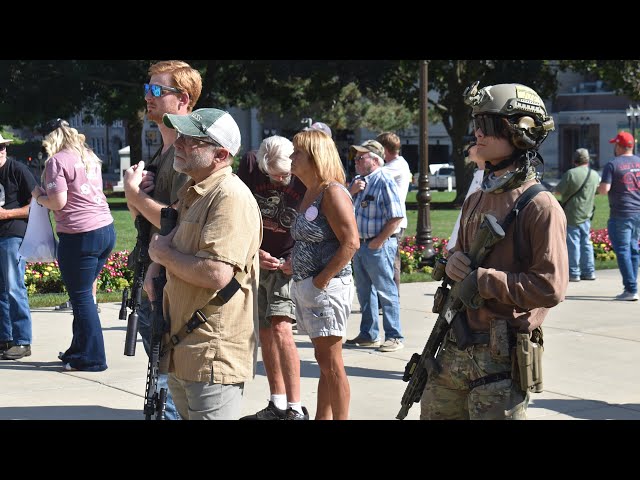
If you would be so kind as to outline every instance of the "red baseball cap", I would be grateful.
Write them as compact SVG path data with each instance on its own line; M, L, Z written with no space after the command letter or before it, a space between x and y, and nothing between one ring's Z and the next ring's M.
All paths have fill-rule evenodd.
M609 143L615 143L623 147L629 148L633 147L634 143L634 138L630 133L625 131L620 131L617 136L609 141Z

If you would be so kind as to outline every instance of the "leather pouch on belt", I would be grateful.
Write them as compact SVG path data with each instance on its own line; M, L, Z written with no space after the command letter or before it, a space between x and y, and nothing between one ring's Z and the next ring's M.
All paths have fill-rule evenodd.
M510 358L510 350L508 332L507 321L503 319L493 319L490 324L490 340L489 344L491 357L497 360Z
M516 337L516 352L518 371L520 379L520 384L523 391L530 391L534 393L539 393L543 391L542 368L541 370L543 348L541 344L531 342L529 333L518 333Z

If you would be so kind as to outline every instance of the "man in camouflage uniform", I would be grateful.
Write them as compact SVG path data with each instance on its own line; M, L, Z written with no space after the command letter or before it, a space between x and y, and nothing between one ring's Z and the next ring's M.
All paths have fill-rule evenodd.
M451 280L459 283L459 297L466 307L466 320L471 333L471 345L461 349L452 330L448 332L438 356L442 371L431 373L421 400L421 419L525 419L530 391L541 391L542 383L527 382L529 371L514 367L519 345L534 350L541 355L542 347L541 325L550 309L563 300L568 284L568 266L566 240L566 216L555 198L549 191L541 191L527 204L509 226L505 226L505 236L476 268L467 254L485 215L492 214L502 225L523 192L538 183L535 167L542 161L537 149L555 126L538 94L526 86L515 84L501 84L478 89L477 83L465 91L465 102L471 104L477 156L485 161L489 174L484 178L481 189L468 197L463 206L455 253L447 260L446 273Z

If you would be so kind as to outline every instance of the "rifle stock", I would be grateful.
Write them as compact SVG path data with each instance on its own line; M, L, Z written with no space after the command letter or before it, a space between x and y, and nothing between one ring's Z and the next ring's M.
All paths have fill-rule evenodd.
M438 280L442 279L442 284L434 300L439 305L438 309L439 315L423 350L421 354L414 353L405 368L403 380L408 383L401 400L401 408L396 417L400 420L404 419L412 405L420 400L429 377L433 372L438 373L441 368L437 360L437 356L444 341L446 335L453 323L462 321L459 314L465 311L465 307L458 295L458 283L448 278L442 269L434 269L434 279ZM475 238L471 245L468 255L471 260L471 266L472 270L478 267L490 252L494 245L505 237L504 230L493 215L485 214ZM436 270L442 275L436 278ZM449 285L453 285L449 290Z
M163 292L166 281L166 269L162 266L158 276L153 279L154 299L151 303L151 337L149 359L146 384L144 412L146 420L150 420L155 414L155 420L164 420L167 392L165 387L157 391L160 355L163 334L167 331L167 328L163 313ZM168 235L177 224L178 212L172 208L168 207L161 210L161 224L160 235Z

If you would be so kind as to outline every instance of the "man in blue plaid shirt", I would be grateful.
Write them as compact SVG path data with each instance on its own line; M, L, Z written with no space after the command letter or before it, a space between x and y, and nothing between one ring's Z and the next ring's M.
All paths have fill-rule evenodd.
M403 337L401 333L398 288L394 280L394 261L398 246L397 232L404 215L397 185L393 177L380 167L384 164L384 147L376 140L369 140L360 145L351 146L350 152L355 161L357 175L351 183L349 189L353 197L356 218L360 239L360 247L353 258L353 267L357 293L362 315L359 335L353 339L345 341L347 346L376 348L381 352L392 352L403 348ZM378 315L378 300L382 309L385 340L381 345L379 336Z

